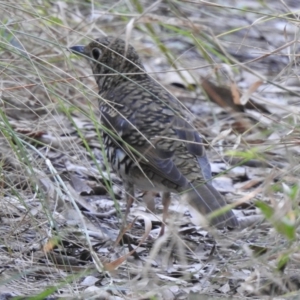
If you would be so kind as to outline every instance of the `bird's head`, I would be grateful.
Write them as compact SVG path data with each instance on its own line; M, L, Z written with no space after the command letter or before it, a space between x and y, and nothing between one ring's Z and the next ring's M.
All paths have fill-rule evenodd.
M141 73L143 69L139 56L135 50L131 45L126 43L124 40L110 36L100 38L92 41L86 46L79 45L70 47L69 50L73 53L81 55L87 58L90 63L97 82L104 81L97 77L108 75L116 75L125 73L125 77L131 73Z

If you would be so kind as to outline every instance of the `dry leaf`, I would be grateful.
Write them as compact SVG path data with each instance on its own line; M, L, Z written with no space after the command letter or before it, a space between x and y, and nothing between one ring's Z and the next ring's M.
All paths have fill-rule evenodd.
M244 93L243 94L241 98L240 97L240 102L239 104L243 105L247 105L246 104L249 100L251 95L257 90L259 86L262 86L260 85L264 83L262 82L264 81L261 80L257 81L251 85L249 89Z
M242 105L240 97L240 94L237 86L235 82L232 82L230 87L232 95L233 101L234 104L238 105Z

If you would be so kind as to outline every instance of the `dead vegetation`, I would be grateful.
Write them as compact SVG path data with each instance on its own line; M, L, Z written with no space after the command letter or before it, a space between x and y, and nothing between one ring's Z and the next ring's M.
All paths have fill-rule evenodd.
M299 69L298 65L299 1L179 1L121 1L114 4L110 1L26 1L1 1L0 60L1 73L0 146L1 188L0 213L0 299L10 299L14 296L28 297L24 299L233 299L299 299L299 255L298 232L299 206ZM123 37L137 48L148 72L183 102L194 125L205 138L216 186L233 206L243 228L237 231L204 230L195 220L191 211L174 196L166 235L156 240L161 224L161 198L155 194L156 214L149 212L141 199L150 197L140 192L131 211L132 227L125 233L121 242L116 243L125 206L121 181L111 171L102 152L97 106L97 89L91 72L85 62L69 54L66 48L104 34Z

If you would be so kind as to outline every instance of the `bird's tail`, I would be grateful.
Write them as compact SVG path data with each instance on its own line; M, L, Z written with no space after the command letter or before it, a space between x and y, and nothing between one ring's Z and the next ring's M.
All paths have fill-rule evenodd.
M213 187L211 183L207 183L195 186L191 184L191 188L186 192L186 196L189 204L195 209L202 214L206 215L222 208L227 205L222 195ZM211 224L217 227L230 227L235 228L239 226L239 223L232 210L230 210L223 213L222 212L211 220Z

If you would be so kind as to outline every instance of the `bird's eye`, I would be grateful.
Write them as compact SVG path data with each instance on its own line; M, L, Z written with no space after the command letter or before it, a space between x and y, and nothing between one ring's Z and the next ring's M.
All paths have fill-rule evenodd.
M93 48L92 51L93 58L96 60L98 60L101 54L101 53L100 49L96 48Z

